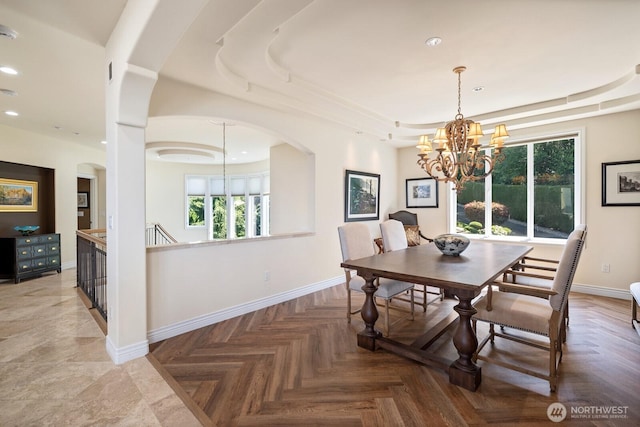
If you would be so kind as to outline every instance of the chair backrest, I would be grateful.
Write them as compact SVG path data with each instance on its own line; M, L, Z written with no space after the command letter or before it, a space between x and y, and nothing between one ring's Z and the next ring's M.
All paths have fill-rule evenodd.
M400 221L391 219L380 223L380 227L383 243L384 251L387 252L398 250L406 249L408 246L407 238L404 226Z
M362 223L349 223L338 227L338 231L342 254L343 261L357 259L373 255L375 254L374 245L368 226Z
M399 220L403 225L418 225L417 218L417 214L402 210L394 213L389 213L389 219Z
M557 268L552 288L557 294L550 297L550 304L553 309L557 311L563 310L567 302L568 297L586 237L587 231L586 225L582 224L575 228L568 237Z

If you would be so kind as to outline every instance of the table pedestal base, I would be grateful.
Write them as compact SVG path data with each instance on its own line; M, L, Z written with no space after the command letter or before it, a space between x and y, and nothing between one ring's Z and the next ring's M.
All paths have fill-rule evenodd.
M479 367L474 371L466 371L461 369L455 366L455 361L449 368L449 381L450 383L464 388L471 391L475 391L479 386L481 382L481 368Z

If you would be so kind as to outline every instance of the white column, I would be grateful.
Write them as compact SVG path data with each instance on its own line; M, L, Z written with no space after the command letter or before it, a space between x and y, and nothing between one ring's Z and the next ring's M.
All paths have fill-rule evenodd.
M157 73L186 30L209 0L162 1L158 0L129 0L106 46L105 75L106 79L107 191L107 294L108 318L107 351L116 364L148 354L147 325L147 301L145 227L145 130L152 91L157 79Z
M145 131L148 101L157 78L156 73L124 63L112 63L113 77L108 87L107 118L107 236L108 324L107 349L114 362L121 363L148 354L146 288L145 209ZM132 104L137 104L139 108L131 108Z

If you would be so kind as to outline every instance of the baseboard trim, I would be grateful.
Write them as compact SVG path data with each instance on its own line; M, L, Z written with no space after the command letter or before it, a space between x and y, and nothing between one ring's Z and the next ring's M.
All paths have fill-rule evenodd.
M629 290L609 288L591 285L585 285L574 283L571 288L571 292L583 293L593 295L608 297L620 299L631 300L631 295Z
M106 340L106 350L113 362L117 365L119 365L138 358L143 357L149 353L149 341L147 340L120 348L116 347L108 334Z
M76 260L75 260L71 262L65 262L61 264L61 269L64 270L70 269L74 269L77 267Z
M291 300L302 296L344 283L344 276L339 276L327 280L308 285L288 291L235 306L159 328L148 332L148 340L151 344L185 333L245 314L283 302Z

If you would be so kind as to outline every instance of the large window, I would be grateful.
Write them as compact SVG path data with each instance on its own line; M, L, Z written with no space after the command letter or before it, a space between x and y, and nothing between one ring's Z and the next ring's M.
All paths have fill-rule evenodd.
M265 173L256 175L230 176L186 176L186 193L187 227L207 227L209 239L229 239L249 237L265 236L269 234L269 175Z
M467 183L461 193L451 192L452 206L456 207L452 213L451 230L455 232L492 238L521 239L564 239L581 221L581 191L580 140L577 133L563 137L515 142L503 148L504 160L496 165L491 175L480 181Z

